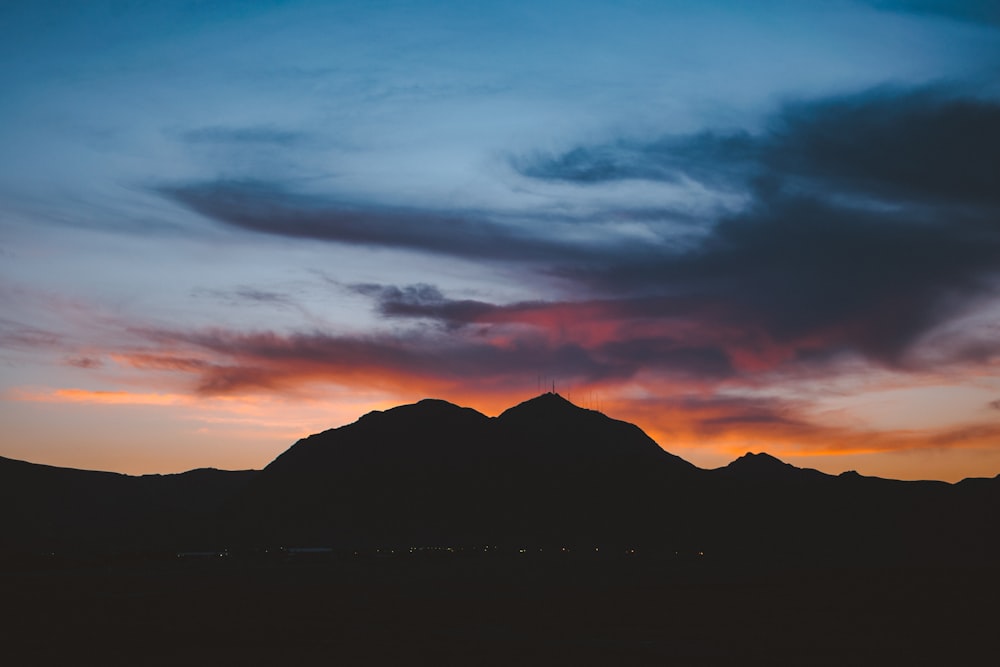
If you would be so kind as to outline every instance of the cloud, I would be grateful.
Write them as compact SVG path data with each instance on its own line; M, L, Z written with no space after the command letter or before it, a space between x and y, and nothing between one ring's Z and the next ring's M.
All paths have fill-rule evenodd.
M696 304L666 299L619 299L572 301L527 301L500 305L482 301L449 299L434 285L420 284L401 287L372 284L350 285L353 291L373 298L380 313L389 318L419 318L439 324L454 337L521 339L544 340L550 346L575 345L600 363L600 375L593 377L573 374L582 380L596 380L607 375L610 367L618 377L630 377L644 369L680 375L718 378L732 375L735 371L726 350L726 332L707 333L701 326L680 320L681 315L694 316L698 311ZM671 315L660 318L664 310Z
M1000 435L1000 425L989 423L975 423L925 430L876 430L818 423L809 419L809 402L767 397L736 396L718 393L713 395L680 394L644 400L634 400L615 406L615 411L642 425L668 450L712 447L735 456L758 447L778 456L823 456L956 449L990 449Z
M197 373L204 372L212 367L212 362L207 359L184 355L169 351L161 352L130 351L111 353L112 358L121 365L141 370L170 371L176 372Z
M516 171L529 178L588 184L595 184L625 180L646 180L676 183L689 179L719 187L739 185L745 178L748 171L759 157L759 147L754 137L744 131L726 133L708 131L690 136L669 136L646 142L622 139L609 144L576 147L560 155L548 155L541 153L513 157L510 162Z
M225 225L260 233L357 245L406 249L478 260L535 261L561 257L578 259L594 255L596 250L579 244L563 242L513 225L498 223L480 215L465 215L412 208L346 203L318 196L293 193L276 184L258 181L218 181L158 188L162 195L198 213Z
M862 93L788 105L772 122L760 150L770 171L813 178L824 188L850 190L893 201L914 201L965 205L1000 205L1000 177L993 158L1000 149L1000 102L963 96L958 92L940 88L905 90L885 88Z
M72 388L47 391L29 391L17 389L8 392L8 397L21 401L55 403L82 403L124 405L156 405L160 406L190 404L192 400L190 396L175 394L153 393L140 393L124 391L97 391Z
M397 286L366 283L347 286L353 291L376 300L378 310L383 316L398 318L424 318L436 321L450 328L454 328L477 323L496 323L502 312L511 309L486 302L474 300L454 300L445 297L438 287L424 283L404 286Z
M380 313L389 317L431 319L451 327L481 324L526 324L548 329L565 328L584 322L591 324L655 317L661 313L695 316L700 310L699 303L679 297L663 296L552 301L536 300L500 304L468 299L457 300L446 297L437 286L424 283L402 286L366 283L347 285L350 290L373 299Z
M1000 352L1000 345L973 332L927 337L928 332L975 305L973 279L988 263L976 264L973 252L948 252L954 239L938 234L923 238L904 227L884 231L882 239L835 216L824 221L819 212L804 204L783 217L767 216L768 224L755 220L733 220L729 228L717 230L716 247L701 255L659 264L612 267L573 276L615 296L575 301L533 301L498 304L477 300L450 300L437 288L426 284L406 286L356 285L351 288L374 299L379 313L392 319L419 319L439 325L454 336L541 336L552 344L572 343L630 376L640 369L703 375L705 379L753 375L783 368L805 374L828 372L835 361L851 353L899 370L916 370L943 364L988 362ZM629 296L651 282L669 285L674 295ZM741 237L730 242L727 229L737 230ZM991 293L988 283L977 287L983 295ZM791 227L795 232L774 228L774 222ZM934 345L933 355L919 346Z
M993 166L1000 149L1000 105L935 89L900 91L887 89L787 105L771 118L761 135L703 133L690 137L671 137L644 144L629 142L576 148L562 155L518 165L523 174L536 178L570 180L583 184L624 178L703 179L710 187L743 188L750 196L750 205L740 212L719 216L697 244L680 252L666 247L642 257L607 256L605 265L560 266L559 273L609 298L661 293L681 298L662 302L661 318L677 316L673 304L701 301L704 328L721 327L756 333L771 347L791 347L798 354L854 352L882 364L902 367L914 362L913 348L934 329L996 297L1000 249L1000 174ZM1000 351L997 344L979 352L989 358ZM953 358L966 356L956 348Z
M621 140L608 144L576 147L560 155L536 154L511 160L515 169L530 178L567 181L589 184L628 179L640 179L673 182L690 179L713 186L742 187L756 180L779 181L809 188L820 196L855 194L892 200L1000 206L1000 175L994 167L994 157L1000 149L1000 104L992 100L966 96L959 91L940 88L903 89L884 87L859 93L787 103L768 118L763 131L755 135L745 131L707 131L692 135L668 136L652 141Z
M192 295L196 297L205 296L219 301L228 305L257 305L298 308L298 304L289 294L242 285L231 289L221 289L199 288L192 291Z
M541 339L461 339L423 334L348 336L319 333L278 334L271 332L247 333L218 329L189 332L162 330L138 331L159 348L120 353L116 358L133 367L186 373L196 378L196 391L207 396L249 391L292 391L303 385L329 383L357 386L400 387L417 383L426 388L524 385L542 369L560 377L608 378L623 371L599 360L582 347L571 343L552 345Z
M0 318L0 348L27 350L42 348L55 348L63 342L64 337L51 331L4 318Z
M974 230L962 230L948 224L913 223L908 217L847 209L812 198L779 196L762 198L753 210L720 221L697 252L663 261L616 264L573 275L599 289L625 293L658 285L703 301L715 324L762 332L777 344L820 342L826 347L842 346L887 364L901 365L911 346L935 327L972 308L980 299L996 296L991 279L1000 263L1000 239Z
M232 144L255 145L272 145L280 147L294 147L304 143L310 139L310 135L304 132L284 129L269 125L260 125L233 127L213 125L189 129L177 134L182 141L193 144Z
M83 356L78 357L70 357L65 359L65 363L70 366L83 369L91 369L100 368L103 366L103 362L98 358Z
M163 195L224 225L255 232L338 243L395 248L507 265L533 263L525 281L547 274L566 280L568 298L502 304L472 299L451 299L433 285L353 284L350 289L373 299L378 313L386 319L430 321L473 347L490 336L522 345L570 346L592 365L571 372L630 377L643 368L720 378L793 367L807 369L851 355L900 370L943 364L988 360L1000 353L1000 345L974 334L934 338L934 355L919 350L943 326L997 298L1000 256L1000 172L992 167L1000 150L1000 104L944 88L882 89L784 104L755 133L710 131L643 142L628 140L574 148L556 157L535 154L512 161L523 176L542 181L571 181L584 188L621 179L698 182L711 191L739 192L748 203L740 210L703 218L699 234L680 243L652 232L639 241L603 233L601 215L574 222L573 234L544 217L531 226L493 213L443 213L435 210L356 203L292 192L272 182L216 181L160 188ZM240 298L275 303L277 294L248 292ZM379 338L391 359L406 348Z

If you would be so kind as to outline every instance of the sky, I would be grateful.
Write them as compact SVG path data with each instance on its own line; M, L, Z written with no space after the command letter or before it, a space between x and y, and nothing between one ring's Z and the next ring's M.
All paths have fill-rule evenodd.
M53 465L141 474L202 468L261 468L302 436L352 422L366 412L435 396L494 415L551 387L576 403L637 424L667 450L709 469L751 450L826 472L951 481L1000 474L1000 9L993 0L936 0L453 2L9 0L0 9L0 456Z

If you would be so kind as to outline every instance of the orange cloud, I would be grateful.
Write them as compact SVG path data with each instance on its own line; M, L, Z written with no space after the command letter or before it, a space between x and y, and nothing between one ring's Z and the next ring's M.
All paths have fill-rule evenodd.
M779 457L871 455L902 452L958 450L985 450L994 448L1000 437L1000 424L979 423L920 430L891 429L883 430L824 425L812 422L805 416L807 404L769 399L729 399L715 395L668 400L612 402L609 413L640 425L667 450L715 452L731 457L750 451L766 451Z
M69 388L49 391L37 391L14 389L7 393L11 399L23 401L57 403L95 403L117 405L176 405L190 403L192 397L178 394L140 393L121 391L106 391Z
M50 403L169 406L184 410L178 418L200 420L203 429L251 429L260 426L284 433L302 435L352 421L365 412L430 397L441 398L494 415L557 382L557 389L577 403L639 425L665 448L698 464L751 451L767 451L780 457L840 457L914 451L973 451L993 446L1000 436L1000 426L973 424L913 431L859 427L845 418L817 423L809 398L777 399L755 394L762 387L779 386L789 378L809 383L831 367L800 362L795 358L803 349L822 350L829 342L818 333L794 342L778 342L764 332L721 326L707 328L689 319L645 317L620 305L600 301L556 304L533 303L473 311L468 327L457 330L428 327L362 336L309 333L242 332L216 328L188 331L129 329L143 344L115 350L88 350L88 357L110 359L116 363L99 369L104 386L127 387L131 390L58 389L9 391L8 399ZM914 384L934 381L912 373L905 380ZM860 370L846 367L848 376Z

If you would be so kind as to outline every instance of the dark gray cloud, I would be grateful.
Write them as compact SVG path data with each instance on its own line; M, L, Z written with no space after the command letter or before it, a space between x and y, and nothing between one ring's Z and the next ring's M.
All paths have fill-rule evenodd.
M686 332L673 333L662 328L654 335L644 328L629 325L663 316L676 318L681 315L697 319L698 308L696 304L676 299L616 299L585 301L526 301L500 305L481 301L448 299L436 286L421 284L400 287L373 284L349 285L353 291L374 298L378 312L388 317L426 319L440 324L453 334L464 327L473 327L471 337L483 337L495 327L510 325L528 325L541 337L572 341L598 363L601 375L587 378L595 381L610 374L628 378L642 369L653 368L678 375L716 378L732 376L735 371L725 351L723 337L700 332L695 337ZM594 337L588 330L603 324L611 326L611 332L603 337ZM577 326L584 335L575 336Z
M598 249L578 244L571 244L548 238L543 229L530 232L516 226L495 222L483 216L454 214L418 209L355 204L289 192L277 184L258 181L217 181L189 185L158 188L161 194L186 207L225 225L261 233L350 244L405 249L476 259L519 261L551 260L556 257L581 259L594 256Z
M514 158L514 167L529 177L590 183L626 179L676 181L687 177L716 186L744 187L753 183L779 181L808 187L823 196L856 194L905 202L933 202L966 205L1000 205L1000 170L995 169L995 156L1000 153L1000 103L974 98L941 87L910 90L885 88L854 94L788 104L770 118L763 132L753 135L746 132L705 132L689 136L670 136L651 142L620 141L612 144L577 147L561 155Z
M483 321L496 321L496 315L504 310L503 306L475 300L456 300L447 298L436 286L421 283L402 287L398 286L374 284L358 284L347 286L353 291L376 300L377 309L382 315L390 317L407 317L432 319L452 328Z
M605 295L669 294L703 302L703 325L761 331L773 344L791 346L809 354L855 351L886 364L903 365L914 343L937 326L995 296L1000 256L1000 171L995 166L1000 150L1000 105L939 90L883 90L785 106L757 136L704 134L649 143L585 147L520 168L535 178L574 179L580 182L640 177L674 179L678 173L696 179L719 165L708 179L749 192L752 204L741 213L722 217L691 252L630 259L610 258L604 266L560 267L560 272ZM675 316L676 301L653 302L661 317ZM998 344L977 352L989 358L1000 351Z
M451 300L431 285L394 286L360 285L352 289L373 298L381 315L398 318L420 318L436 322L450 330L520 324L565 337L575 328L601 330L606 340L588 340L588 350L617 368L655 367L722 377L739 372L734 360L742 359L745 369L759 369L793 361L804 368L830 361L849 351L900 368L924 362L909 355L915 344L939 325L995 295L995 281L988 279L1000 265L1000 243L988 234L955 234L946 226L913 224L907 219L841 209L810 198L763 198L756 209L720 222L697 252L654 261L610 262L600 268L564 269L574 280L606 295L602 298L551 302L537 301L497 304L476 300ZM935 361L987 361L1000 351L1000 343L954 336L938 342Z
M753 210L721 221L703 245L694 253L660 262L609 265L599 272L589 271L574 276L600 289L626 293L657 284L702 300L719 325L762 329L778 342L789 343L810 338L823 337L828 345L841 345L889 363L898 363L910 344L937 325L977 304L978 300L994 293L992 277L1000 266L1000 241L995 233L980 229L956 229L954 225L913 222L906 216L883 215L842 208L815 199L779 196L760 200Z
M373 299L380 313L392 317L427 318L453 327L471 324L544 323L560 319L568 321L599 320L616 321L662 315L705 317L700 301L679 296L618 297L572 301L553 301L535 300L498 304L477 300L449 298L436 286L423 283L401 286L365 283L346 285L349 290Z
M905 202L914 201L965 206L1000 205L1000 170L996 169L996 155L1000 154L1000 102L964 97L942 88L905 91L882 89L867 93L789 105L772 122L767 136L761 139L760 156L769 171L783 175L801 175L815 180L826 193L836 190L863 193L888 200Z
M161 189L166 196L225 225L270 234L412 250L503 263L534 261L536 270L569 279L578 288L578 300L500 304L447 297L432 285L354 285L350 288L373 299L383 317L428 319L453 332L473 324L478 331L502 324L525 324L551 332L599 324L613 332L580 345L604 372L627 375L646 365L716 376L784 363L821 363L851 352L900 369L918 363L910 352L935 328L997 296L1000 243L1000 104L940 88L884 89L784 105L756 132L706 132L643 143L623 141L597 146L581 146L556 157L536 155L514 161L523 174L538 179L571 180L583 185L619 179L696 180L744 194L750 203L740 212L704 221L706 232L684 246L654 241L603 246L562 240L545 221L530 231L487 216L352 204L290 192L269 182L221 181ZM1000 344L957 338L937 351L934 362L988 360L1000 352Z

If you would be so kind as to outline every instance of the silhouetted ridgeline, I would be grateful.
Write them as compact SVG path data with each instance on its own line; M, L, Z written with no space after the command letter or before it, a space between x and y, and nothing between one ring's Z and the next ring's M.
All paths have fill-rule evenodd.
M847 473L837 476L791 466L765 454L749 454L718 470L704 470L664 451L637 427L576 406L550 392L514 407L494 419L443 401L429 400L363 416L358 422L302 439L259 472L199 470L177 475L139 477L56 468L0 458L0 515L4 528L0 547L9 552L41 550L189 550L230 548L235 552L284 546L409 553L416 548L492 546L509 553L545 551L639 553L661 556L704 553L706 558L785 562L990 562L1000 555L1000 542L994 530L1000 516L1000 479L969 479L956 484L886 480Z
M172 550L193 541L197 543L211 538L205 528L206 522L258 472L199 469L180 474L131 476L115 473L88 471L34 464L0 457L0 551L20 553L41 551L100 552L166 549Z

